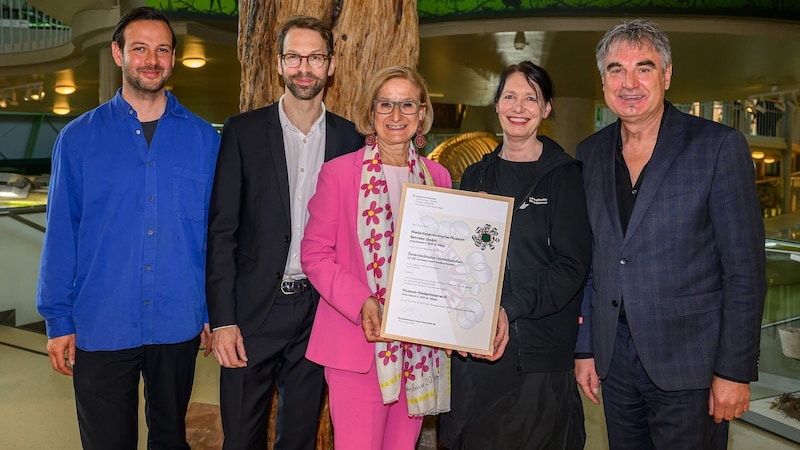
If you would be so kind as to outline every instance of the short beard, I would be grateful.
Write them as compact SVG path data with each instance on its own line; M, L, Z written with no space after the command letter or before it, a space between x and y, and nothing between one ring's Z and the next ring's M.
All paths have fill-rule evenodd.
M169 78L163 78L154 87L145 85L140 77L132 76L129 73L125 72L124 76L133 90L141 97L147 98L159 96L168 82Z
M324 88L327 81L327 77L323 78L315 77L316 81L313 85L306 87L301 87L294 83L293 77L288 77L284 74L283 78L286 86L294 97L300 100L309 100L315 98ZM304 76L307 74L297 74L297 77Z

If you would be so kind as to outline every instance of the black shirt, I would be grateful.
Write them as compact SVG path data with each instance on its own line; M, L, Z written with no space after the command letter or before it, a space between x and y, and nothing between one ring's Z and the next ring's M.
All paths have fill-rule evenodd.
M618 136L615 170L615 180L620 219L623 235L626 233L632 212L646 171L647 165L644 166L639 176L635 185L632 185L629 170L622 154L621 138Z
M630 173L622 153L621 137L618 135L615 169L615 179L617 199L619 210L620 221L623 233L625 235L636 200L641 187L646 170L647 164L643 167L635 185L632 185ZM620 299L620 317L626 317L623 299Z
M142 126L143 133L146 139L149 148L156 130L158 124L158 120L154 121L144 122L140 122Z

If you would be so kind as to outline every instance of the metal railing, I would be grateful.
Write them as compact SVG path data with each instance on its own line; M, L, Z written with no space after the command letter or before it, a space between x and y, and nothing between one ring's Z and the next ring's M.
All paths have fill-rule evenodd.
M20 53L51 48L69 43L73 37L71 29L54 18L43 13L22 0L0 0L0 54Z
M11 219L43 233L47 230L45 227L22 216L26 214L39 213L46 212L46 206L29 206L31 207L7 208L0 208L0 217L7 216Z
M750 100L729 101L698 102L685 104L674 104L675 107L684 112L718 122L739 130L746 135L767 138L774 138L781 141L785 141L788 133L792 143L799 144L798 135L800 128L800 114L790 114L791 110L785 106L771 101L762 101L754 103ZM599 130L617 120L616 115L606 106L601 104L596 107L595 120L595 129ZM792 104L789 108L798 108Z

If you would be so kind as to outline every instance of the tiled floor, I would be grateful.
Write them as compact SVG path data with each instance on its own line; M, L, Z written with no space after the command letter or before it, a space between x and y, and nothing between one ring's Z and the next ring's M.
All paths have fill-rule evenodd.
M38 333L0 325L0 450L64 450L81 449L75 415L75 409L70 378L55 373L50 367L48 359L44 352L46 337ZM729 448L736 450L771 450L800 449L800 445L778 438L746 423L737 420L732 427ZM218 367L213 359L200 356L197 363L197 373L192 402L218 404ZM601 407L586 403L587 450L606 450L607 446ZM139 449L144 449L145 429L141 412ZM432 435L423 436L429 442ZM419 447L429 449L426 444Z

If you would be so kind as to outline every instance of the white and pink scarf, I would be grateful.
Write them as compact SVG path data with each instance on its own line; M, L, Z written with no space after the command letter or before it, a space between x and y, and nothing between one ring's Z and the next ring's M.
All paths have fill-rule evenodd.
M394 341L389 343L379 342L375 344L375 354L378 377L384 405L399 400L401 381L405 378L405 389L409 416L436 415L450 410L450 360L444 350L417 344ZM359 198L358 234L368 282L382 310L388 282L394 236L395 224L389 199L388 188L377 143L366 146L361 173L361 191ZM408 183L434 185L431 174L414 148L410 146L408 157Z

